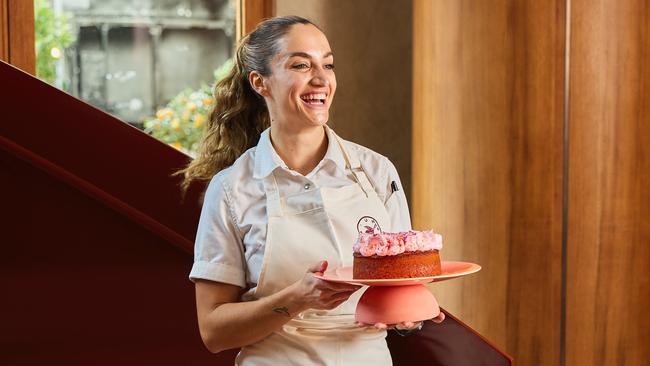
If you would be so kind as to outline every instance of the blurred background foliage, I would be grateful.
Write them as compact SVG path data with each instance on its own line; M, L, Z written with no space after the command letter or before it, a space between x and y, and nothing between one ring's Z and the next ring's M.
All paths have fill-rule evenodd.
M212 93L212 87L204 84L197 90L186 88L177 95L164 107L158 110L155 116L146 119L144 123L145 131L160 140L194 157L211 111L216 105ZM233 66L233 61L230 59L213 72L215 85L229 73Z
M57 62L63 55L65 49L74 42L74 37L65 14L56 14L53 9L49 0L35 0L34 5L35 15L36 65L37 77L51 84L55 83Z

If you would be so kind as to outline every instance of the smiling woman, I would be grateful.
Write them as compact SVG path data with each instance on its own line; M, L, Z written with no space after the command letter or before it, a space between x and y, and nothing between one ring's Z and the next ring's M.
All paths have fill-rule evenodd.
M289 16L269 19L259 24L254 31L243 38L237 49L235 64L229 75L216 85L214 93L216 102L196 159L180 172L185 175L185 188L194 180L209 180L195 242L195 261L189 278L195 282L198 320L202 338L207 348L214 352L241 347L237 360L238 365L303 365L307 364L342 365L391 365L391 357L385 341L386 328L355 324L354 314L361 292L358 285L330 282L314 277L330 267L351 266L353 259L353 244L358 234L357 224L362 217L371 217L385 231L408 231L411 227L404 190L392 189L401 185L396 169L387 158L367 148L342 139L327 125L337 85L334 69L334 57L328 40L320 29L304 18Z

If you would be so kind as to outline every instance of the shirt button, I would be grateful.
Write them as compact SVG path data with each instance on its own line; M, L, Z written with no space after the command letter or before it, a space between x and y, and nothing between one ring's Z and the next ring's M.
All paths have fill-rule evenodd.
M307 190L312 186L308 183L304 185L304 189Z

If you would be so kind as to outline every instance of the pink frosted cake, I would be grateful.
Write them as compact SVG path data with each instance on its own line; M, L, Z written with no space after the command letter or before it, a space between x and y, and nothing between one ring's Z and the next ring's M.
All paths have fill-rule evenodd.
M387 279L428 277L441 274L441 269L439 252L442 248L442 236L431 231L411 231L395 233L376 233L372 232L360 233L358 239L353 248L354 259L353 264L353 279Z

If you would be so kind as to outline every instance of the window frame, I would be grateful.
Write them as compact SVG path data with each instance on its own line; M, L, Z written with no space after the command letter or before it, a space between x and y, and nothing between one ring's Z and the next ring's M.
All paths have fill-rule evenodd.
M0 0L0 59L24 71L34 75L36 70L34 15L34 2L30 0ZM275 12L275 0L236 0L236 15L237 42L245 34L251 31L262 20L273 16Z

